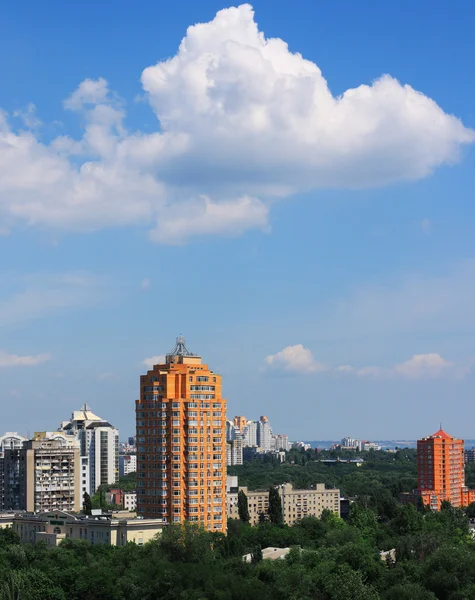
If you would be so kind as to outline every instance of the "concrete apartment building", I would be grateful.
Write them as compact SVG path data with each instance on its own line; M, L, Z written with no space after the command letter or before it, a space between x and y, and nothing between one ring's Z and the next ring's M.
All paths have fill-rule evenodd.
M13 529L19 534L21 543L35 543L41 541L45 542L49 547L56 546L63 540L68 538L86 540L95 545L123 546L132 541L140 546L153 539L156 535L161 533L165 525L163 521L155 519L117 518L110 515L94 516L76 515L66 511L57 510L36 514L16 515L12 521Z
M227 441L227 462L226 460L227 466L242 465L243 463L243 443L241 439L235 439L233 440Z
M33 440L25 442L19 452L20 460L19 503L22 509L33 512L52 510L80 511L82 503L80 485L80 452L78 442L60 433L49 434L43 433L38 433Z
M131 452L129 453L119 454L119 474L122 476L127 475L131 473L135 473L137 469L137 458L135 452Z
M325 508L340 516L340 489L326 489L324 484L316 483L313 489L293 489L292 484L288 483L277 487L281 497L284 520L287 525L292 525L299 520L307 516L313 516L319 518ZM251 525L259 524L259 519L261 514L267 517L269 506L269 490L256 490L252 491L245 487L237 487L237 478L228 478L227 497L228 518L239 519L238 508L238 492L243 490L248 499L248 505Z
M119 476L119 431L107 421L96 415L91 411L86 403L80 410L73 412L70 420L62 422L59 431L77 440L80 446L81 466L81 490L82 494L86 493L93 495L100 485L117 483Z
M163 518L170 523L187 521L201 523L207 530L226 532L226 402L222 396L222 378L203 364L201 358L188 350L181 335L163 363L156 365L140 378L140 399L136 401L137 485L137 514L146 518Z

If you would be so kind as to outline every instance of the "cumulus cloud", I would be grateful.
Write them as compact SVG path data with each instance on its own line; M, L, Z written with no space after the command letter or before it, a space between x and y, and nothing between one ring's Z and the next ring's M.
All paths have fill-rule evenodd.
M35 366L46 362L50 360L51 356L45 353L36 355L29 355L22 356L14 354L10 354L3 350L0 350L0 368L4 368L20 366Z
M161 354L163 355L157 355L143 360L143 363L147 368L152 369L154 365L159 364L161 364L165 362L165 355Z
M446 114L432 99L387 75L334 97L318 65L291 51L282 39L268 39L258 28L250 4L219 11L212 21L189 27L175 56L144 69L141 79L145 95L158 120L155 133L128 132L124 125L125 109L104 78L84 80L64 103L65 108L79 112L85 124L83 136L76 140L66 135L44 144L32 131L15 131L5 115L0 116L0 226L5 227L22 220L32 225L90 231L104 227L132 224L149 225L152 240L163 243L182 243L194 235L237 235L251 228L268 230L268 209L273 200L303 191L325 187L361 188L426 177L438 167L458 161L462 146L475 141L475 132L467 128L456 117Z
M436 378L446 375L459 376L466 375L468 371L466 368L457 368L454 364L436 353L414 355L409 360L389 368L374 366L357 367L350 365L343 365L332 367L326 365L316 360L312 352L301 344L288 346L275 354L267 356L265 360L268 367L274 368L296 373L308 373L325 372L331 374L356 376L362 378L378 378L397 377L409 379L419 379Z
M415 355L407 361L394 367L394 373L401 376L413 379L417 378L434 377L438 377L454 367L453 363L445 359L438 354L432 353L430 354L423 354Z
M266 356L265 361L269 367L284 369L291 372L310 373L326 371L328 368L323 364L316 361L311 351L300 344L288 346L275 354Z

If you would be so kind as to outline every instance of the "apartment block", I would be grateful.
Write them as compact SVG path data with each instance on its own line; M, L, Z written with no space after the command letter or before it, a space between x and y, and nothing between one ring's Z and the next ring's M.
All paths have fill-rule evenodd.
M72 412L71 420L62 422L59 431L77 440L80 446L81 466L81 494L87 493L91 495L95 493L99 486L117 483L119 476L119 431L107 421L93 413L86 403L80 410Z
M420 501L434 510L439 510L443 501L448 501L455 507L466 506L475 500L475 490L469 490L465 484L464 459L464 441L451 436L441 429L432 435L417 441L418 488L414 490L412 494L401 494L400 498L403 503L416 502Z
M340 489L326 489L324 484L317 483L310 489L294 489L290 482L277 487L281 498L284 520L285 524L292 525L305 517L311 516L319 518L325 509L340 516ZM237 480L236 485L229 487L227 495L228 517L232 519L238 519L238 491L243 491L247 497L251 525L258 524L262 513L267 519L269 506L269 490L256 490L252 491L245 487L236 488Z
M137 458L135 452L131 453L123 454L119 455L119 474L122 476L127 475L131 473L135 473L137 469Z
M35 439L25 442L20 450L20 466L19 501L22 509L33 512L57 510L79 511L82 504L80 485L80 451L78 442L58 433L50 434L35 434Z
M287 483L279 486L279 492L281 496L284 519L285 524L291 525L305 517L311 516L320 518L323 510L328 510L340 516L340 489L326 489L324 483L316 483L313 489L306 490L302 489L293 489L292 484Z
M188 521L200 523L208 530L226 532L226 402L222 396L222 377L214 372L186 347L184 338L180 336L162 363L156 365L140 378L140 399L136 401L137 485L137 513L146 518L164 518L168 523Z
M227 442L227 466L243 465L243 443L241 439L235 439Z

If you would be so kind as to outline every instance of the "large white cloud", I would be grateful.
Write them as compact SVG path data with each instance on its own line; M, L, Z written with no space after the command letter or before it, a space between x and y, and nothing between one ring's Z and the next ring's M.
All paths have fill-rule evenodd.
M259 31L250 5L220 11L211 22L190 26L175 57L143 70L142 85L159 122L156 133L127 132L124 126L124 107L103 79L83 81L65 102L65 109L81 112L85 119L84 135L77 140L64 136L43 144L34 131L14 131L6 116L0 117L0 227L10 227L18 219L36 225L88 230L127 224L153 224L151 238L157 242L178 243L196 235L237 234L249 228L268 229L268 206L273 198L327 186L352 187L381 185L428 176L435 168L458 160L461 146L475 141L475 132L464 127L460 120L445 113L433 100L387 76L334 97L317 65L290 51L282 39L268 39Z

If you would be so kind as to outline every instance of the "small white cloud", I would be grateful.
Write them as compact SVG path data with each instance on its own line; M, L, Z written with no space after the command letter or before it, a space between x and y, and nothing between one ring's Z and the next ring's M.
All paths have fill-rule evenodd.
M143 291L147 291L151 286L151 279L147 278L143 278L141 282L141 288Z
M163 364L165 361L165 355L161 354L163 355L159 355L144 359L143 364L150 369L152 369L154 365L159 364Z
M3 350L0 350L0 368L4 368L20 366L35 366L46 362L51 359L51 355L46 353L35 355L26 356L22 356L14 354L10 354Z
M42 121L37 117L36 112L36 105L30 102L25 110L18 110L13 113L13 116L22 120L24 125L29 129L37 129L42 125Z
M431 223L430 219L426 218L421 221L421 231L425 234L426 234L430 233L431 229Z
M359 368L348 364L331 367L317 361L310 350L300 344L289 346L277 353L266 357L265 361L271 368L278 368L291 372L308 373L323 372L367 378L377 378L400 377L410 379L420 379L435 378L447 375L460 378L466 376L471 370L471 366L457 367L451 362L436 353L415 355L410 359L393 367L386 368L372 365Z
M207 235L238 235L249 229L255 229L268 230L268 207L258 199L246 196L231 200L214 202L207 195L197 198L163 211L160 215L156 228L150 232L151 239L157 242L175 244L183 243L192 237Z
M327 371L329 367L316 361L311 351L300 344L291 346L288 346L276 354L267 356L265 360L270 367L283 369L290 372L310 373Z
M453 363L445 359L441 355L434 353L429 354L423 354L415 355L410 359L403 363L395 366L393 370L394 374L412 379L425 378L435 378L447 373L454 367Z
M104 102L107 100L109 93L108 84L106 80L102 78L96 79L98 80L86 79L81 82L77 89L64 102L65 109L66 108L74 111L82 109L85 105L96 105Z

